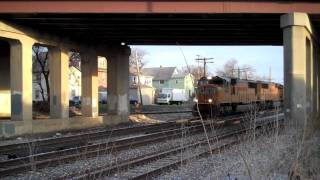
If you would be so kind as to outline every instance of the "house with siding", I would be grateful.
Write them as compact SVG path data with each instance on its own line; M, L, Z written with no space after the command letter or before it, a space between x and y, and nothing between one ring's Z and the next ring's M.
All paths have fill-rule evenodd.
M153 77L151 76L147 76L142 74L140 75L140 79L141 87L140 85L141 90L143 105L149 105L154 104L154 100L155 88L152 87L152 81ZM139 103L141 103L140 100L140 93L138 87L138 77L136 72L132 71L131 71L129 75L129 97L130 101L135 101Z
M188 100L194 93L194 82L193 84L194 79L192 75L193 74L179 72L176 67L163 67L161 66L156 68L155 67L151 68L145 68L142 70L142 74L146 76L151 76L153 77L152 81L152 85L158 92L161 88L165 88L184 89L185 91L185 95Z

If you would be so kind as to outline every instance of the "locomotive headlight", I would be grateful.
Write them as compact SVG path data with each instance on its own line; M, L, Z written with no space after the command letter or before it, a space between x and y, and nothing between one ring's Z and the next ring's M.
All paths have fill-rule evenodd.
M197 103L199 101L197 100L199 99L195 98L192 100Z
M212 103L212 99L208 99L208 102L211 103Z

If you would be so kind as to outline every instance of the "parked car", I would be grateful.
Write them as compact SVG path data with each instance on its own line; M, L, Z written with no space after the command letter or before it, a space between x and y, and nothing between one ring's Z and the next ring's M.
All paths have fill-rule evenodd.
M138 100L134 99L131 99L129 100L130 104L134 104L132 105L138 104Z
M105 91L99 91L98 93L99 103L103 104L107 104L107 92Z
M71 99L70 104L70 105L77 106L81 105L81 96L75 96Z

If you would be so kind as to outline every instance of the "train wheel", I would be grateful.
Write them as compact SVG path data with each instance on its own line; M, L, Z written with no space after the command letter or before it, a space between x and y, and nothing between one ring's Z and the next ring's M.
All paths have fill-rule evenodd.
M219 105L215 105L211 107L208 114L210 116L208 117L214 118L220 116L220 112L221 110Z
M237 105L233 104L232 105L232 111L234 114L237 110Z

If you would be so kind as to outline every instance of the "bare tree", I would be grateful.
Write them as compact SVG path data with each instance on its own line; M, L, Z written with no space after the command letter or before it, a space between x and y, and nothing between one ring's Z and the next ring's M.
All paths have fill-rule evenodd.
M136 72L137 70L137 63L135 62L138 62L139 69L142 70L143 68L147 63L146 59L145 58L146 54L147 56L147 52L145 50L137 48L132 48L131 51L131 56L129 58L129 64L130 72Z
M140 101L141 105L143 105L142 91L141 88L141 82L140 80L141 70L146 63L147 62L143 59L146 54L147 53L143 50L135 48L133 48L131 53L129 65L130 65L130 72L132 72L136 74L138 78L138 86Z
M44 47L40 46L33 46L32 51L33 49L33 75L35 75L34 82L36 84L39 86L43 101L48 102L50 101L50 94L49 75L50 73L49 68L48 53L48 49ZM42 83L43 78L44 80L44 84ZM44 87L45 85L45 89Z
M218 76L233 77L238 77L242 79L246 79L259 80L264 77L262 77L258 76L255 71L255 70L251 65L245 64L241 66L239 65L237 60L235 59L230 59L224 64L223 69L218 70L216 73Z
M33 81L40 89L42 100L48 102L50 101L50 89L49 76L50 72L49 67L49 57L48 50L46 47L38 46L33 46L32 51L33 49L33 74L35 77ZM73 66L77 68L78 69L80 69L81 59L80 53L76 52L71 52L70 54L70 58L69 67ZM70 74L73 75L75 74Z
M79 52L71 51L69 55L70 56L69 63L69 67L73 66L77 68L78 69L82 69L80 68L81 64L81 57Z
M255 70L251 65L246 64L244 65L243 65L239 68L241 69L243 73L241 74L241 78L244 79L252 79L256 80L258 76L256 75Z
M179 71L179 72L184 73L191 73L193 76L195 80L195 84L203 75L203 66L191 65L189 65L189 68L186 66L180 68Z
M69 69L72 67L74 67L80 71L81 71L81 56L79 52L71 51L69 55L70 59L69 57ZM75 81L74 81L76 86L80 86L81 82L81 80L78 76L75 71L69 70L71 71L69 71L70 75L74 77Z
M220 76L230 77L234 77L235 70L238 64L238 61L235 59L231 59L227 61L224 65L222 71L221 69L216 72L217 75Z

